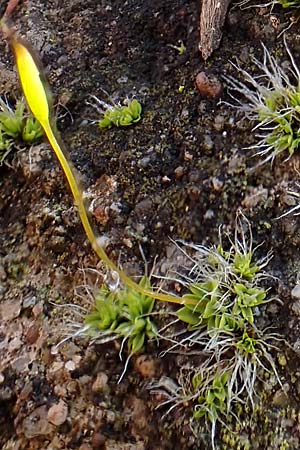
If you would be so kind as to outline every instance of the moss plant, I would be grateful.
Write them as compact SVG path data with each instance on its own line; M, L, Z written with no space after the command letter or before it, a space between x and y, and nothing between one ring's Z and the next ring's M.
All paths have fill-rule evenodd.
M177 51L179 55L184 55L186 52L186 47L181 39L180 41L179 39L178 44L178 45L169 44L168 46L171 48L172 48Z
M0 166L10 152L12 148L12 143L11 141L5 133L0 129Z
M298 0L278 0L278 3L285 9L291 9L289 8L295 9L299 9L300 7L300 1Z
M228 385L229 371L224 371L219 373L215 373L213 378L209 386L206 386L204 394L198 396L193 417L197 419L204 417L207 417L211 422L215 422L220 414L221 413L226 411L226 402L228 395ZM193 389L196 391L203 386L203 381L200 375L197 374L193 376L192 381Z
M259 307L275 299L269 296L264 286L269 277L264 269L270 259L270 255L260 258L255 257L256 250L253 246L251 226L244 216L238 216L234 240L230 241L229 249L225 249L221 238L218 246L209 248L199 245L184 244L183 250L187 259L187 265L176 272L175 280L183 285L189 291L182 297L187 303L177 311L179 322L187 325L188 332L173 334L165 337L172 343L169 351L182 349L187 355L189 351L201 353L202 361L200 367L184 367L178 381L178 386L163 404L180 405L193 401L194 405L193 420L203 419L211 429L212 445L214 449L217 422L226 423L227 417L233 414L233 409L238 405L250 403L254 406L257 376L259 372L273 372L279 382L279 379L271 352L276 348L273 343L281 339L277 334L257 328L255 318ZM162 387L160 381L155 387L156 391Z
M27 144L31 145L39 141L43 135L43 131L38 121L32 117L29 116L25 111L25 102L18 100L14 109L0 97L0 165L12 149L18 142L22 145Z
M109 104L101 100L95 96L92 96L95 102L94 104L88 103L92 106L103 116L98 122L99 128L110 128L113 126L122 127L132 125L140 121L141 119L142 107L140 103L135 99L130 100L126 100L124 105L118 104Z
M147 339L153 339L156 335L156 326L151 317L154 305L154 299L141 294L130 288L122 288L115 291L111 291L106 287L102 287L99 291L95 298L95 309L85 317L85 323L87 333L98 339L116 339L121 338L123 342L127 341L128 350L131 355L141 351L145 344ZM151 285L148 277L144 276L141 280L139 284L146 289L151 289Z
M298 0L274 0L268 1L268 0L255 4L251 4L250 0L243 0L237 3L237 5L242 9L246 9L254 7L261 8L266 8L270 7L271 11L273 9L275 5L279 5L284 9L289 9L296 10L300 8L300 1Z
M1 110L0 115L0 125L2 132L11 138L15 140L19 140L25 143L32 144L37 142L43 136L43 132L41 127L38 121L32 117L29 116L25 111L25 103L22 101L17 101L15 109L12 109L7 102L5 102L0 97L0 106Z
M300 147L300 72L289 49L285 42L285 46L291 62L291 66L289 73L279 65L278 61L269 53L265 46L263 46L264 57L262 63L254 58L253 61L260 73L254 76L242 69L238 66L233 64L235 68L242 76L246 83L239 81L234 77L230 76L225 77L228 84L230 96L235 99L237 108L243 112L250 120L256 123L253 130L259 141L250 147L256 150L258 155L264 156L263 162L269 161L273 161L275 157L282 153L286 153L287 157L292 156L295 151L299 151ZM236 98L239 93L241 98Z
M58 306L72 311L72 318L66 325L66 337L61 340L56 346L58 347L70 339L80 336L88 336L94 341L100 344L119 340L121 344L119 354L121 361L123 358L123 354L127 352L127 356L124 366L123 372L120 376L119 383L126 372L129 360L135 354L144 350L148 340L158 340L157 326L154 320L155 312L153 312L155 301L152 297L143 294L130 287L121 285L117 272L109 272L105 275L100 271L99 276L103 283L103 280L114 279L114 282L106 281L99 289L98 282L93 288L84 276L84 283L77 291L78 297L89 303L84 306L73 304L63 304ZM139 286L149 292L153 292L149 277L145 276L139 281ZM125 345L128 348L124 351Z
M242 330L248 325L254 325L254 311L256 307L269 301L266 290L258 285L265 275L262 270L268 261L268 257L255 261L254 256L255 249L252 248L252 237L251 232L249 246L245 240L245 236L242 232L241 239L236 235L235 240L228 251L223 250L222 242L217 248L209 248L193 245L195 253L192 257L193 267L182 280L189 292L182 297L187 301L185 305L177 311L179 319L187 323L190 330L207 330L212 335L219 332L232 332L236 330Z

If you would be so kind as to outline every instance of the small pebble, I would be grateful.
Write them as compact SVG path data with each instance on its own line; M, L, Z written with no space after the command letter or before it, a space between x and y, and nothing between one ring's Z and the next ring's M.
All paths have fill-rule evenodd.
M69 396L77 396L79 392L80 387L79 384L79 380L72 379L74 380L69 381L66 385L67 392Z
M117 82L120 84L126 84L128 81L128 77L125 75L120 77L117 79Z
M291 296L296 299L300 299L300 286L298 283L292 290L291 292Z
M187 161L193 160L193 155L187 151L185 151L184 154L184 160Z
M171 180L168 176L167 177L166 175L162 177L162 183L165 184L169 183Z
M196 85L198 89L202 96L207 97L214 98L219 97L222 91L222 85L218 78L214 75L208 74L206 72L202 71L196 76Z
M178 179L182 178L182 177L184 174L184 167L182 166L178 166L174 171L175 177Z
M23 432L27 439L31 439L37 436L43 436L48 434L52 432L53 428L51 424L47 421L47 409L46 404L37 408L30 414L24 419L19 429L19 432Z
M62 398L66 396L67 395L67 391L65 387L61 385L57 384L54 387L54 392L58 397L62 397Z
M51 347L51 355L57 355L59 352L58 346L54 345L56 346Z
M78 380L82 386L87 385L91 383L92 379L92 377L88 375L85 375L81 376Z
M295 352L299 357L300 355L300 340L298 340L294 342L293 348Z
M116 419L116 413L114 411L110 410L109 409L106 413L106 419L107 423L111 423L111 424L115 423Z
M131 248L133 247L133 245L132 241L128 238L124 238L123 241L124 245L126 245L126 247Z
M102 392L106 390L107 390L108 384L108 377L105 372L100 372L99 374L98 372L96 379L93 384L92 387L92 391L95 393Z
M74 358L76 357L76 353L79 353L80 350L78 346L73 343L73 342L69 340L66 343L60 350L61 354L67 359L71 359L75 362Z
M203 146L204 150L206 150L208 151L213 149L214 145L214 143L210 135L204 135L202 146Z
M36 317L40 316L43 312L43 302L40 302L38 303L34 306L32 310L34 317Z
M9 321L18 317L20 313L21 309L21 301L19 300L9 300L2 303L1 302L0 309L0 315L1 321Z
M141 223L134 223L132 224L135 229L138 233L142 233L145 229L145 225Z
M48 370L50 374L54 373L62 369L64 365L65 364L61 361L54 361L52 365L50 366Z
M13 397L14 394L13 393L12 389L10 387L6 386L7 387L3 387L0 391L0 401L2 402L6 402L10 401Z
M34 307L37 301L37 297L33 295L27 295L24 299L22 305L24 309L31 307Z
M156 374L156 361L151 357L147 355L141 355L136 359L135 366L136 370L145 378L154 378Z
M187 119L189 115L189 113L188 109L183 109L182 113L181 111L181 116L183 119Z
M31 361L29 356L27 353L27 355L16 358L11 364L11 368L17 372L18 373L23 373L28 370L28 365L29 365Z
M144 168L148 167L151 163L151 155L146 155L146 156L140 159L137 164L140 168Z
M75 361L70 360L65 363L65 368L70 371L74 371L76 367L76 366L74 362Z
M201 191L199 187L197 186L192 186L188 188L188 194L190 199L193 200L197 200L200 196Z
M56 426L60 426L61 425L66 421L68 413L68 408L65 402L61 400L58 403L51 406L49 410L48 411L47 416L48 422Z
M39 336L39 326L37 323L33 323L29 328L27 331L26 336L26 343L29 345L33 345L37 340Z
M75 367L78 367L80 364L82 357L79 355L74 355L72 359L73 363L74 361Z
M104 435L98 432L97 432L93 434L91 441L92 448L96 450L100 450L104 446L106 439Z
M275 406L281 407L285 407L289 405L290 403L289 397L288 397L287 393L281 389L277 391L276 391L273 397L272 404Z
M267 310L268 314L274 315L274 316L278 314L280 309L279 305L274 302L272 302L268 305Z
M215 215L214 211L212 209L208 209L205 213L203 217L205 220L209 220L213 218Z
M211 181L212 181L212 185L213 189L217 192L221 191L222 188L224 184L223 181L222 181L218 178L217 177L213 177Z
M225 123L225 119L223 115L219 114L215 117L214 122L214 129L217 131L222 131L224 128Z
M22 345L22 341L19 337L15 337L9 342L8 347L8 351L11 352L12 352L19 349Z

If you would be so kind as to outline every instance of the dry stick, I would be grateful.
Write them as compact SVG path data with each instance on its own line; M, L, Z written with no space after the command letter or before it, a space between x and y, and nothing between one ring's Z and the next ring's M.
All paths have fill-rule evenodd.
M18 5L20 0L9 0L7 6L2 20L8 18L16 8Z
M200 36L199 49L201 53L204 60L207 60L214 50L218 48L219 46L222 35L222 31L224 24L227 11L231 0L203 0L200 18Z
M184 300L173 295L149 291L138 284L128 276L109 258L96 235L91 224L89 216L86 208L76 172L70 160L67 156L57 131L52 110L51 97L51 91L44 77L40 62L38 58L27 43L20 39L14 31L10 29L4 19L1 24L3 33L8 39L14 51L17 65L18 72L22 88L29 107L33 115L40 123L59 161L70 186L80 217L83 226L89 241L92 247L100 259L107 264L110 269L117 272L125 285L142 294L158 300L174 303L184 303Z

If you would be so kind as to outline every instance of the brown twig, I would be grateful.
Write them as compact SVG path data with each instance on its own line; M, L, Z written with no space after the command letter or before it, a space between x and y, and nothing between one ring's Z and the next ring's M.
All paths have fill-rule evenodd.
M11 16L11 15L18 5L20 0L9 0L4 14L3 17L3 19L6 19Z
M201 13L200 20L200 36L199 49L201 53L204 60L207 60L214 50L218 48L222 35L222 31L224 24L227 11L229 5L231 0L203 0Z

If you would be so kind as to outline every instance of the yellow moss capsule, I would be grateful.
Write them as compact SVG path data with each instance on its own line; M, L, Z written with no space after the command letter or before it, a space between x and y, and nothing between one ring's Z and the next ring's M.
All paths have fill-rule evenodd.
M41 73L35 62L31 53L25 45L23 45L22 41L17 40L13 37L11 42L15 53L17 66L21 85L29 107L32 113L41 124L43 126L47 125L49 118L49 100L45 89L45 85L41 78Z

